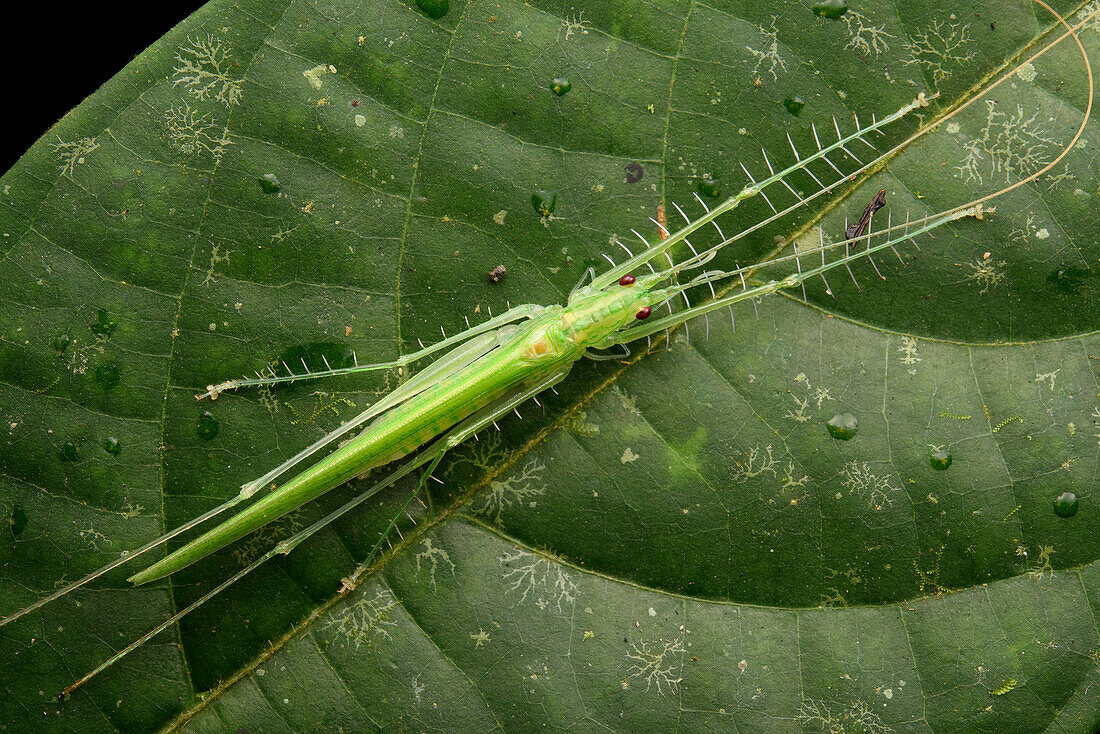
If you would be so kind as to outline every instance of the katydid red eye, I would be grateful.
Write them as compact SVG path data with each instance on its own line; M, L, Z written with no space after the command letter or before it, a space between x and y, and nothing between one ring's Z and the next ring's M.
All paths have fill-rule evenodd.
M646 306L640 309L636 314L636 318L642 320L646 319L650 316L652 311L650 307Z
M630 274L628 274L621 277L619 281L619 286L629 286L635 283L636 277Z

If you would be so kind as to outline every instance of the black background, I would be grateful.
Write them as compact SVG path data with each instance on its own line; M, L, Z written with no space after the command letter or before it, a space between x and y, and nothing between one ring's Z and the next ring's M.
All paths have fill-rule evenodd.
M18 18L5 13L0 44L0 68L4 69L5 106L3 144L0 148L0 173L6 173L24 152L58 120L111 78L130 60L205 3L168 0L149 2L118 1L109 3L56 3L40 1L19 5Z

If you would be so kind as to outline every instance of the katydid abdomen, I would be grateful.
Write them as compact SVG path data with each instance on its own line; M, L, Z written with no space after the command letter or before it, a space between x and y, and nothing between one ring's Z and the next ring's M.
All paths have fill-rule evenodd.
M595 293L562 309L551 309L517 329L505 341L470 363L469 367L447 377L378 417L353 439L240 512L129 579L140 585L167 576L201 559L359 475L403 457L520 386L534 384L554 372L566 368L610 333L639 316L650 298L664 299L663 291L651 291L643 281L636 287Z

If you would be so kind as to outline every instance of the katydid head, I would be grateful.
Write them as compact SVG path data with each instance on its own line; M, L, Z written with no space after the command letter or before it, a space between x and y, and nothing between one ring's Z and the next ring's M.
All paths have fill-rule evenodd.
M573 293L559 320L559 326L567 339L581 348L599 348L616 332L650 316L656 307L668 300L674 293L666 287L668 279L668 273L652 273L643 275L624 274L616 281L602 287L591 285L580 288Z

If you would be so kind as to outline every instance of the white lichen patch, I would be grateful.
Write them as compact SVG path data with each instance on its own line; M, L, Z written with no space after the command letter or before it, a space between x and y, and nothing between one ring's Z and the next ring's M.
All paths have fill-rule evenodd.
M885 724L879 716L863 701L859 700L849 703L828 702L821 700L806 698L801 703L797 719L803 726L803 731L823 732L830 734L889 734L894 730Z
M87 155L100 147L96 137L85 137L70 142L60 141L52 146L59 155L60 161L58 168L60 173L71 177L76 166L84 163Z
M620 459L621 464L625 464L632 463L638 460L641 457L633 451L630 447L626 447Z
M446 550L436 546L431 538L427 538L422 541L423 550L415 555L416 573L418 577L423 565L428 569L429 579L429 585L434 588L437 582L436 574L440 567L445 565L454 578L455 565L450 559Z
M966 263L970 271L965 276L965 280L975 283L981 287L979 294L984 294L992 288L1005 282L1006 276L1002 269L1006 265L1006 261L982 257Z
M972 43L969 25L957 23L945 23L938 20L918 31L903 43L909 55L902 60L907 64L923 67L932 76L933 84L937 86L951 76L951 67L965 64L973 60L976 54L974 50L969 48Z
M873 53L876 57L882 53L890 49L886 39L891 38L896 38L896 36L885 31L885 24L876 26L867 16L850 9L841 18L845 24L849 40L844 50L854 50L861 55L869 55Z
M924 360L919 355L916 337L906 336L901 336L901 344L897 350L903 354L898 361L904 366L908 367L908 373L912 375L916 374L915 364Z
M752 56L756 60L751 73L756 75L763 65L767 65L766 71L771 74L773 81L778 79L777 70L787 73L787 67L779 49L779 43L777 37L778 33L775 23L777 17L773 15L770 30L759 25L758 29L764 40L764 44L759 50L747 45L746 48Z
M211 113L201 113L191 108L188 103L170 108L163 113L164 123L169 145L183 155L191 156L205 153L210 155L216 164L220 162L228 146L233 144L227 127L215 123Z
M342 638L343 643L358 650L363 645L371 646L372 636L393 639L386 627L393 628L398 624L389 617L391 612L399 603L388 590L378 590L373 596L365 595L331 615L324 624L324 629L333 631L337 637Z
M777 462L773 456L773 448L770 444L764 447L757 445L749 450L748 455L742 459L734 459L734 469L731 475L731 480L735 482L742 482L762 475L766 473L776 476L776 468Z
M230 71L233 67L230 45L219 38L209 35L196 38L188 37L187 44L181 47L174 58L178 65L174 67L171 79L173 86L180 86L191 96L200 101L215 100L228 107L239 104L243 93L240 80L233 78Z
M219 274L215 271L217 265L221 263L230 264L230 256L233 251L228 250L222 255L220 251L220 246L215 245L212 249L209 263L204 280L200 286L206 286L216 281Z
M321 63L315 66L302 72L302 76L306 78L311 87L317 91L323 88L324 75L329 74L336 74L337 70L333 65Z
M682 681L684 648L683 644L683 633L672 639L659 639L652 641L643 640L631 643L631 651L625 655L630 662L628 678L642 678L645 682L647 692L654 688L658 696L668 692L675 692Z
M1044 165L1049 149L1056 144L1055 140L1045 135L1042 130L1043 126L1038 122L1039 110L1027 115L1022 104L1017 104L1015 113L999 111L996 100L986 100L987 118L980 137L968 141L963 146L966 154L961 165L956 167L967 183L984 183L983 171L992 178L1003 174L1005 183L1011 183L1014 177L1025 177L1035 172Z
M842 471L843 483L850 495L854 494L861 498L871 509L878 511L889 507L893 504L892 495L899 490L892 485L890 475L877 475L872 472L868 463L852 461L845 465Z
M1028 83L1033 82L1037 75L1036 67L1030 62L1026 62L1017 69L1016 74L1020 79Z
M578 592L578 588L571 575L562 565L528 552L516 549L506 551L499 560L503 581L508 585L504 595L513 597L516 606L529 601L542 610L552 607L560 614L566 608L574 605Z
M519 473L502 480L492 480L482 505L476 510L477 514L482 515L495 524L500 524L502 511L514 504L523 507L534 508L538 497L545 493L547 486L541 479L546 466L537 459L530 459Z
M559 38L564 41L568 41L576 34L587 35L590 27L587 22L583 17L584 13L583 10L578 13L573 13L568 17L562 19L562 31L559 35Z

